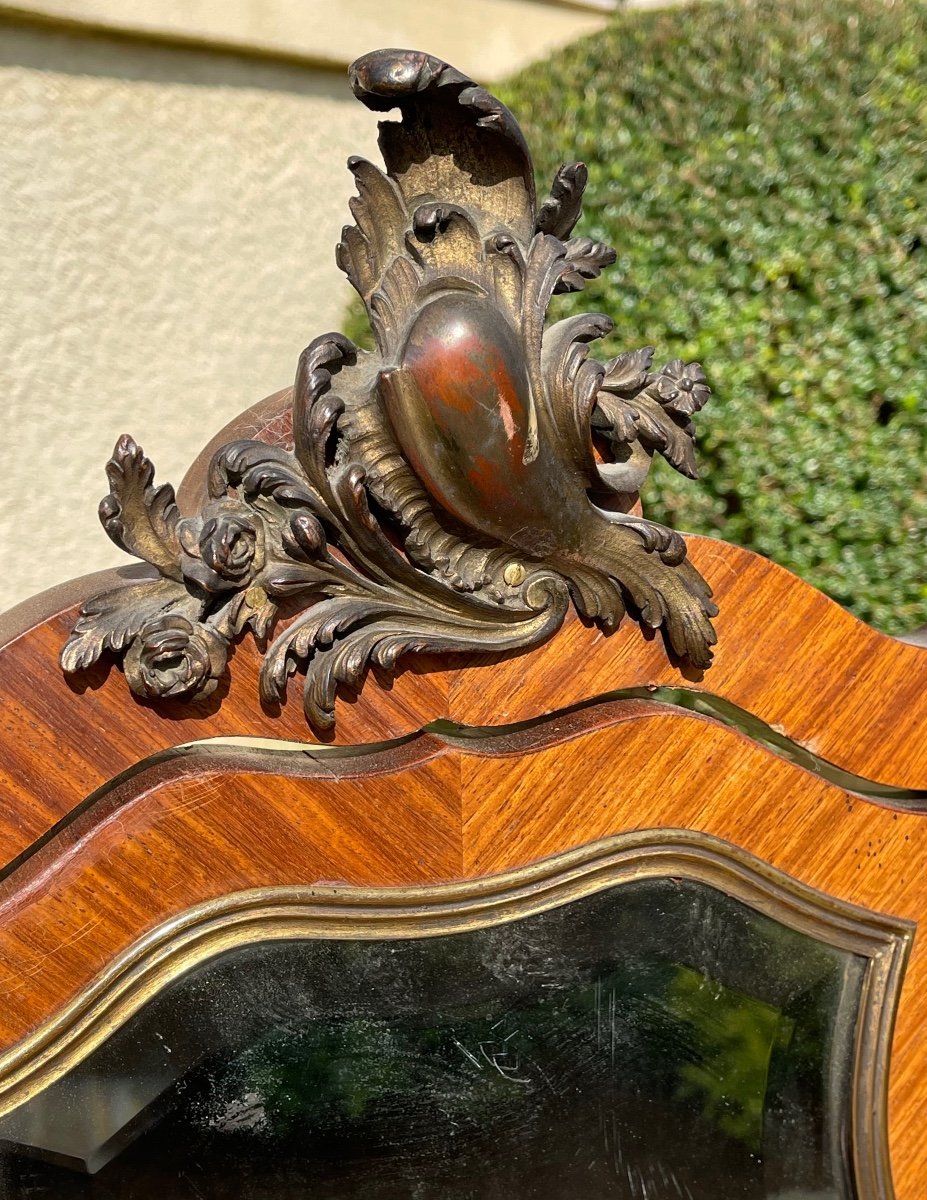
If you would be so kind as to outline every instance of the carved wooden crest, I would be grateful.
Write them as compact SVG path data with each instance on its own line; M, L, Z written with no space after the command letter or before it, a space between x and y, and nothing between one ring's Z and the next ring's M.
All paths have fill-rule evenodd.
M384 50L360 58L350 70L355 95L372 110L401 112L379 126L385 173L364 159L349 160L358 189L336 258L367 306L377 350L362 352L340 333L321 335L301 355L295 383L292 451L243 440L222 447L211 464L208 503L196 517L182 518L170 485L155 486L153 466L130 437L120 438L107 470L111 490L99 510L111 540L157 569L159 578L110 591L86 603L61 658L66 672L81 671L107 651L121 657L131 691L146 699L202 695L217 687L233 640L247 630L264 640L280 618L294 615L266 650L261 676L262 699L279 702L294 671L305 671L305 715L316 729L332 726L338 685L360 688L369 665L390 671L405 652L514 651L533 646L559 629L571 602L582 616L611 631L630 609L646 627L663 629L672 653L702 669L710 663L715 607L678 534L631 512L655 452L684 474L695 477L693 416L710 396L700 366L676 361L654 371L652 349L632 350L604 363L588 357L589 343L610 331L609 318L591 313L544 325L552 294L580 289L616 259L612 248L571 234L580 216L587 169L579 162L559 169L548 198L537 205L531 157L514 117L498 100L450 66L421 52Z

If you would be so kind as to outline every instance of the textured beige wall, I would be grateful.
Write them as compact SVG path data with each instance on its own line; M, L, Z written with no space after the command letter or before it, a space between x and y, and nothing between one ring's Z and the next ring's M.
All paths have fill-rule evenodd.
M118 435L130 431L153 459L160 479L177 483L199 448L240 410L291 381L299 352L314 335L338 325L350 294L332 258L352 188L344 160L351 152L375 157L375 118L351 97L344 74L291 62L20 22L4 23L0 2L0 372L6 429L0 441L0 611L61 580L129 559L110 545L96 519L96 504L106 490L103 467ZM413 1L351 2L370 17L344 57L369 49L385 38L383 13L406 14L394 31L414 39ZM497 66L513 52L512 22L535 4L498 0ZM320 6L199 3L190 12L305 12ZM463 67L478 64L478 30L471 11L459 25ZM103 9L143 14L172 6L105 3ZM591 16L575 12L560 32L581 32ZM84 0L56 0L57 7L79 17Z
M384 46L423 48L482 80L497 78L602 25L604 12L616 6L616 0L459 0L451 4L427 0L0 0L0 9L74 25L197 44L233 48L340 67L364 51Z
M132 432L152 457L160 477L177 483L198 448L241 409L291 381L299 351L315 334L337 325L350 293L332 259L352 187L344 161L350 152L375 154L375 123L338 75L196 51L105 41L21 28L0 31L0 365L5 429L0 444L0 609L71 575L128 560L107 541L94 512L106 489L103 466L119 433Z

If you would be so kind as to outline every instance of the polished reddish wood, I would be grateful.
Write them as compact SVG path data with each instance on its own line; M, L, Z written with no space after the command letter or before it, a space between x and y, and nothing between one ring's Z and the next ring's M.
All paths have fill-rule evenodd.
M483 297L439 296L422 310L411 328L404 353L404 365L416 387L412 403L403 403L390 386L391 373L380 387L390 420L416 474L431 494L441 496L445 508L468 528L481 529L489 520L504 535L513 527L540 525L549 539L555 500L549 471L542 471L536 458L526 467L525 454L530 425L531 397L523 348L513 329L499 318L494 303Z
M400 748L380 763L313 762L300 756L287 768L259 763L245 751L233 765L206 758L157 764L115 786L0 882L0 1047L7 1048L84 987L113 957L147 932L199 902L252 887L305 883L399 886L461 876L459 767L452 757L437 753L426 737L411 750Z
M524 662L511 660L454 676L450 700L455 719L474 725L520 721L611 690L634 686L685 687L727 699L819 756L854 773L901 787L927 788L927 648L882 635L777 564L738 547L708 538L687 536L689 555L712 585L720 611L715 621L719 638L712 666L704 673L672 663L660 635L645 636L628 621L610 638L576 620ZM528 660L531 686L520 686Z
M5 798L0 813L0 864L14 858L84 799L116 775L160 750L203 738L243 736L312 741L297 688L291 688L291 702L279 710L263 710L257 698L260 655L253 643L243 642L234 655L228 679L212 696L189 703L152 708L133 697L118 669L93 670L79 681L65 679L56 661L78 611L71 585L39 598L0 619L0 794ZM374 687L378 701L339 704L339 735L346 743L373 742L412 732L447 710L448 677L425 661L405 671L385 687ZM86 577L78 594L90 595L119 580L115 573Z
M216 452L231 442L242 439L255 439L269 444L293 449L292 413L293 389L288 387L270 395L247 409L217 433L197 456L177 489L177 501L182 511L189 516L200 511L208 497L207 483L209 466Z
M922 815L856 799L712 720L636 702L601 705L507 737L447 746L427 736L364 759L259 761L243 749L240 762L177 759L155 765L112 787L12 872L0 889L0 1049L9 1049L85 989L106 966L144 935L199 903L244 889L283 883L408 884L449 881L499 872L621 831L662 827L695 829L726 839L831 896L919 923L927 918L927 822ZM891 1135L898 1197L919 1197L927 1180L919 1113L926 1084L927 950L916 941L899 1012L891 1071Z
M696 688L730 700L829 761L872 780L913 788L927 788L927 649L891 639L868 628L811 587L758 555L710 539L688 538L691 556L713 584L720 605L719 640L714 665L702 674L672 664L660 637L647 637L629 620L609 638L573 619L552 641L527 655L499 662L449 657L442 663L411 659L393 680L370 679L360 696L339 700L336 740L347 745L407 735L440 716L476 726L521 721L620 688L665 685ZM192 740L242 735L315 741L302 713L298 678L291 683L289 702L279 711L263 711L257 699L261 654L251 639L240 642L233 659L228 683L206 700L152 708L132 697L118 669L95 671L79 682L63 678L56 659L77 614L75 596L95 594L103 581L96 576L41 597L0 620L0 728L4 749L0 769L0 862L12 859L105 781L156 751Z
M726 699L838 766L875 781L927 790L927 650L873 632L808 585L758 555L710 539L689 537L689 554L713 587L720 609L715 663L703 673L678 665L658 635L645 635L629 620L609 638L573 618L549 644L501 662L479 658L411 659L394 679L369 679L360 696L339 699L336 739L340 744L391 743L359 757L209 748L212 739L234 736L312 743L295 679L281 711L262 710L256 687L262 654L249 638L237 647L227 681L206 701L155 707L134 699L117 668L99 668L81 680L65 680L56 661L83 598L129 581L140 568L74 581L0 618L0 862L9 864L0 891L0 1056L49 1022L138 940L201 903L251 887L328 882L389 887L466 879L505 870L633 828L687 828L721 837L831 896L919 923L927 917L927 820L924 813L861 800L713 720L636 701L601 702L567 714L559 711L622 688L687 687ZM891 1066L891 1138L898 1200L927 1195L927 1156L919 1126L927 1089L927 953L916 938L903 994ZM214 440L251 436L287 445L290 395L285 391L251 410ZM441 716L471 727L504 725L558 714L526 729L453 743L419 730ZM186 510L199 506L209 454L205 451L181 488ZM198 749L173 756L163 752L192 741Z

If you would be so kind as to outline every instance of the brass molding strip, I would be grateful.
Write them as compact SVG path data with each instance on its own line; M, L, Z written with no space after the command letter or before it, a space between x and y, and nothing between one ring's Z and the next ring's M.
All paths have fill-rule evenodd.
M820 757L728 700L692 690L673 688L629 688L612 691L524 722L493 726L466 726L439 718L417 732L386 741L347 745L330 745L261 738L211 738L167 748L137 762L88 795L42 835L0 869L0 884L4 883L63 832L99 804L123 802L116 796L141 774L165 764L174 764L178 770L195 759L202 770L224 765L231 769L309 777L337 770L343 777L391 772L441 753L445 747L487 756L528 753L584 735L596 726L597 711L604 705L624 706L623 719L632 719L637 714L627 708L638 701L664 709L667 715L697 716L719 722L811 774L867 802L913 812L927 812L927 789L901 788L857 776ZM557 727L567 717L575 718L566 730Z
M508 736L606 703L639 700L680 712L695 713L715 720L733 729L777 755L830 783L863 799L913 811L927 811L927 788L905 788L873 780L846 770L831 762L726 698L702 690L662 687L630 687L607 692L531 720L505 725L480 727L459 725L441 720L429 723L423 730L445 737L456 744L463 744L463 740Z
M425 887L374 889L329 886L261 888L233 894L190 909L146 935L119 957L78 997L28 1037L0 1057L0 1115L4 1115L68 1072L180 975L230 950L259 942L315 938L372 940L427 937L482 928L520 919L635 880L670 877L700 882L719 890L788 927L834 947L869 959L856 1028L852 1107L853 1158L860 1200L890 1200L893 1195L887 1145L887 1090L889 1051L903 975L914 933L913 922L869 911L814 890L743 850L709 835L688 830L631 831L506 873L460 883Z

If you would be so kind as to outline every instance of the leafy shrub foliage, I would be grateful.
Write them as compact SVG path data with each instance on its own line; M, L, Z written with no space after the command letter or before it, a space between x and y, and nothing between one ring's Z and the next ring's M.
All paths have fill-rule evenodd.
M664 357L696 358L704 364L717 394L700 420L702 480L695 486L657 467L645 497L649 516L744 544L789 567L878 627L896 633L927 621L927 6L871 0L777 0L759 4L729 3L620 14L605 35L584 40L514 79L502 96L521 118L545 183L564 157L583 158L591 169L586 218L579 231L614 244L620 258L593 293L563 302L562 311L595 303L616 321L612 352L652 341Z
M584 218L576 232L613 244L618 263L585 292L555 303L554 316L591 308L609 313L616 329L598 355L653 343L661 359L701 360L716 394L699 420L701 480L693 485L657 463L645 494L646 514L675 526L743 544L795 571L875 626L896 634L927 622L927 5L921 0L773 0L728 2L618 15L605 33L580 41L497 89L525 127L543 193L560 162L582 158L591 172Z

